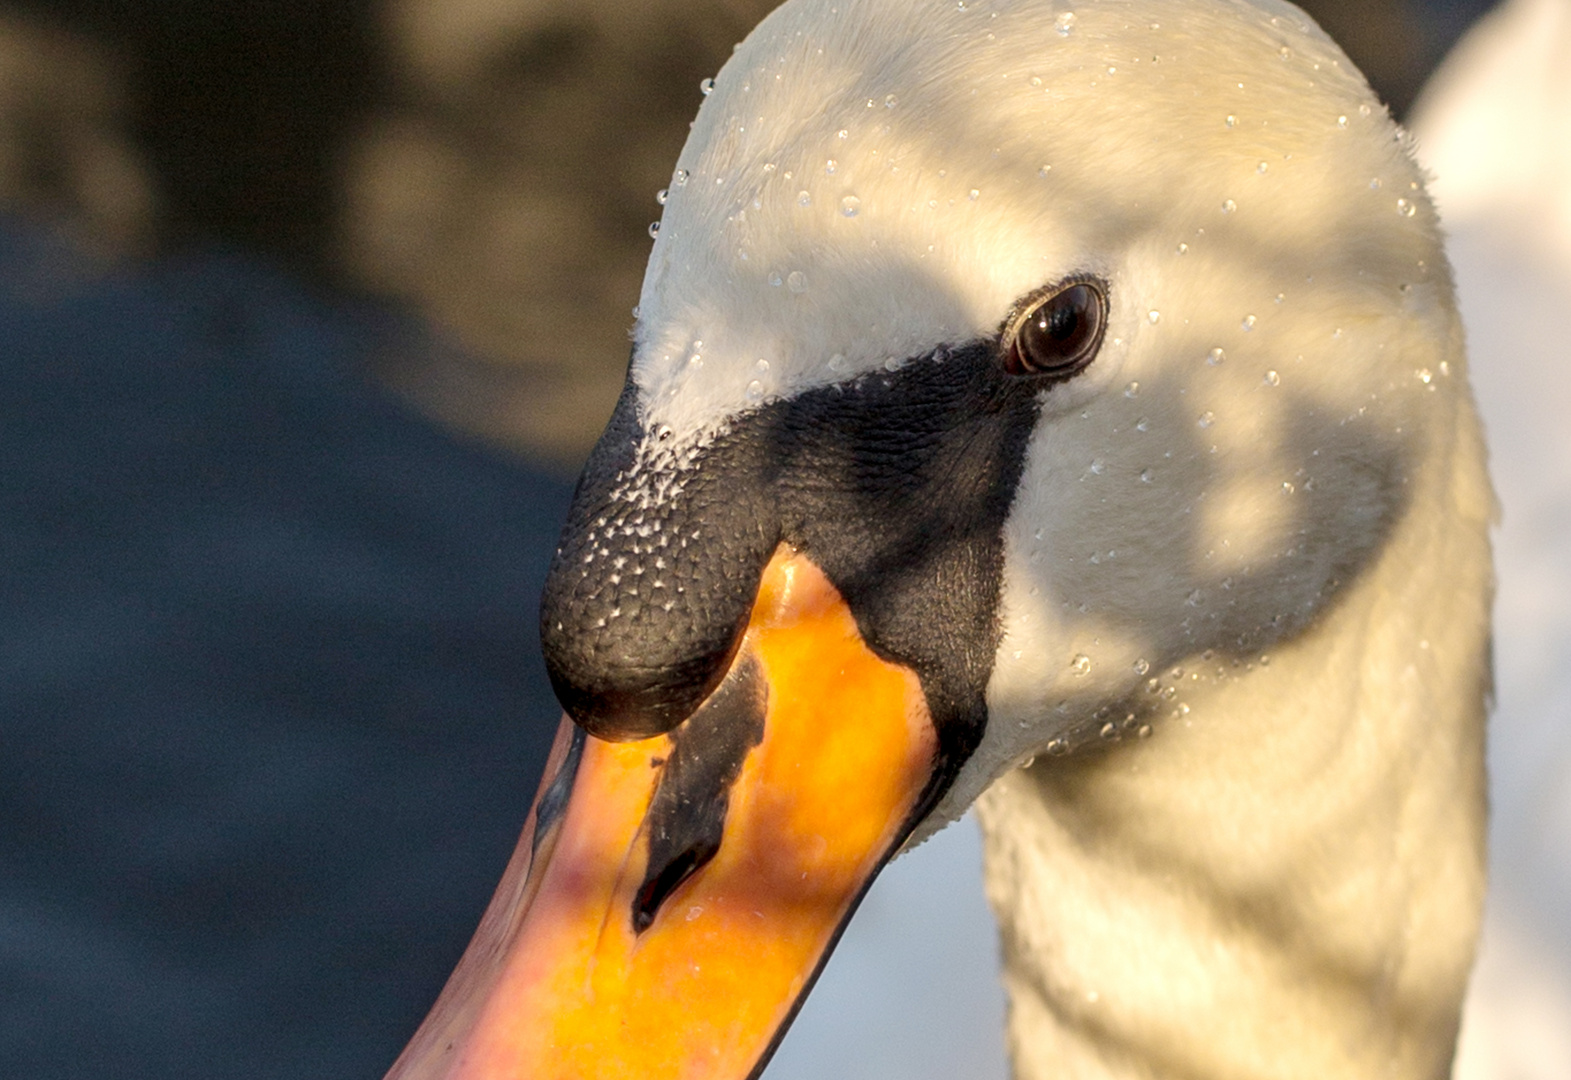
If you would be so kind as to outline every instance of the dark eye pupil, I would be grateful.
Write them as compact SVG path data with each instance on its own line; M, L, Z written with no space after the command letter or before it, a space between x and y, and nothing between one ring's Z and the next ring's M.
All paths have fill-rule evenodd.
M1064 377L1077 373L1093 359L1100 342L1104 310L1100 291L1090 284L1075 284L1040 303L1019 326L1008 353L1008 369L1015 374L1046 374Z

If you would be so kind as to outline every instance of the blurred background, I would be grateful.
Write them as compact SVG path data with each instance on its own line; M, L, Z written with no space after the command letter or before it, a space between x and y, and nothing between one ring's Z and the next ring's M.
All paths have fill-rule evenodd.
M538 655L534 606L575 472L619 392L655 204L710 76L772 0L136 0L0 0L0 1075L20 1077L379 1077L423 1015L471 932L522 823L557 715ZM1349 52L1396 114L1414 125L1449 226L1502 503L1490 911L1457 1074L1466 1080L1571 1079L1571 683L1571 366L1571 0L1318 0L1304 5ZM872 893L769 1074L771 1078L1003 1078L1002 997L970 820L894 864Z

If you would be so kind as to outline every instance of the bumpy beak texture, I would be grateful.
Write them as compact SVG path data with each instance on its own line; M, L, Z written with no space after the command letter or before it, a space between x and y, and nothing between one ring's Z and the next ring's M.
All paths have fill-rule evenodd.
M861 896L909 832L935 764L937 740L918 677L869 651L844 600L809 559L782 547L764 573L745 637L724 683L669 736L614 744L585 735L564 718L524 835L469 949L432 1012L388 1076L393 1080L744 1080L760 1073Z

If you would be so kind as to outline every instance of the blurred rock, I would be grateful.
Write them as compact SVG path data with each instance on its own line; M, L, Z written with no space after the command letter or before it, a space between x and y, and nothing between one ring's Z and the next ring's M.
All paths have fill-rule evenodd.
M697 83L720 67L735 43L773 6L773 0L709 0L641 5L561 0L395 0L386 11L387 42L397 79L390 101L373 112L352 143L344 172L346 210L339 239L341 263L355 283L406 301L451 332L457 347L386 356L380 370L385 379L439 417L494 439L575 464L592 443L619 393L629 349L628 333L650 242L646 226L659 215L654 192L665 186L700 99Z
M129 132L125 73L109 51L80 36L0 12L0 208L28 213L70 229L76 244L106 258L145 251L152 240L154 221L153 180L141 153L133 146Z

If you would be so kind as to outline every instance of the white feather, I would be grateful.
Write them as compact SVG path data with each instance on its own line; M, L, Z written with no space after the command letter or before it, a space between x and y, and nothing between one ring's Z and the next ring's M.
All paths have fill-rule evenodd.
M954 817L1006 772L982 801L990 893L1004 928L1014 1056L1019 1076L1438 1076L1447 1068L1482 895L1482 766L1491 504L1451 283L1434 213L1403 138L1339 50L1290 5L1262 0L1104 0L1074 8L1041 0L792 0L764 22L720 73L683 154L645 282L633 366L644 423L698 440L760 404L996 334L1019 297L1075 274L1094 274L1109 283L1109 341L1088 373L1047 392L1006 533L1006 576L986 738L921 836ZM1010 766L1048 751L1028 772Z

